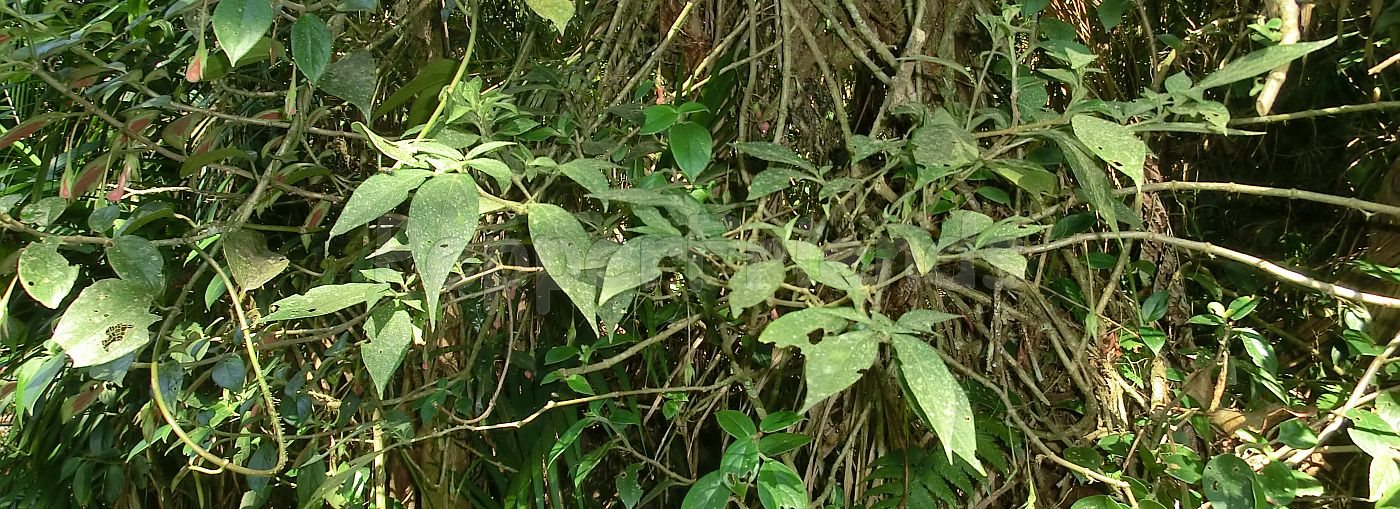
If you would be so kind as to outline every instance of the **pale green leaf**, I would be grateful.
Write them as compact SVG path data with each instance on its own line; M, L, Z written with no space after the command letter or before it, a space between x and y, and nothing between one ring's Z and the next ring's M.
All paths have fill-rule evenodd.
M658 264L665 258L681 254L685 248L684 239L677 237L646 235L630 239L609 258L599 298L599 304L606 303L613 297L627 290L636 288L660 277L663 273Z
M1027 270L1028 262L1025 257L1013 249L1005 248L989 248L976 251L976 255L994 267L1007 273L1018 277L1024 279Z
M476 231L480 219L477 186L469 175L458 173L436 175L417 190L410 205L410 212L406 230L411 253L424 287L426 308L430 323L435 323L439 313L438 304L440 293L449 275L458 262L464 249L470 242Z
M1112 167L1130 178L1136 187L1144 183L1144 167L1147 151L1146 145L1129 129L1115 122L1104 120L1088 115L1081 114L1075 116L1071 121L1075 136L1088 147L1091 152L1106 161Z
M526 3L535 13L549 21L553 24L560 34L564 33L567 24L573 17L575 13L575 6L573 0L526 0Z
M1329 45L1336 40L1335 36L1324 40L1283 45L1275 45L1246 55L1230 62L1205 78L1195 87L1206 89L1228 84L1257 76Z
M807 387L806 396L800 412L804 413L828 397L847 388L861 378L865 370L870 368L877 356L879 342L874 333L868 330L861 330L825 338L815 344L807 344L800 347L805 358L804 381Z
M272 25L275 15L269 0L221 0L214 9L212 21L215 36L227 56L229 62L237 62L255 46Z
M964 239L975 237L990 228L995 224L991 218L979 212L964 210L955 210L948 213L948 217L941 223L941 230L936 251L941 251Z
M557 167L558 171L584 188L591 193L597 193L604 192L610 188L609 178L603 173L613 169L617 166L602 159L575 159Z
M342 212L330 231L330 236L334 237L377 219L398 206L408 197L409 192L421 185L432 173L426 170L414 169L401 169L391 172L372 175L357 187L344 207Z
M845 327L848 322L842 318L823 311L817 308L809 308L787 313L767 325L759 337L759 341L773 344L780 347L788 346L802 348L810 346L809 335L818 330L822 330L829 334L837 332Z
M897 326L915 332L929 333L933 331L933 326L946 321L960 318L960 315L951 314L933 310L925 309L915 309L907 312L900 316L896 323Z
M989 169L1013 184L1025 190L1038 195L1047 195L1054 194L1058 185L1058 179L1054 174L1037 165L1021 160L1002 160L998 159L987 163Z
M405 309L385 305L375 310L366 324L366 334L370 340L361 346L361 357L378 395L382 400L385 388L402 362L414 337L414 328L408 313Z
M536 252L546 272L565 293L590 323L595 323L597 319L598 286L590 282L590 278L584 276L580 267L587 258L593 242L576 218L570 212L551 204L538 203L529 205L528 220L530 236Z
M981 473L982 469L976 455L976 432L973 413L968 397L958 382L950 373L936 349L924 342L911 336L895 335L893 341L899 362L901 374L912 395L913 400L929 420L950 461L955 454Z
M737 316L745 309L762 303L773 296L784 280L785 272L784 264L777 260L766 260L744 266L731 277L728 283L730 291L728 303L731 311L731 316Z
M1384 458L1372 458L1369 469L1369 478L1370 496L1371 500L1377 500L1400 485L1400 466L1394 458L1388 457Z
M105 279L94 283L82 291L63 315L53 333L53 341L63 347L67 355L72 358L74 368L97 365L115 360L146 345L150 339L148 327L159 318L148 312L155 293L151 288L140 283L116 279Z
M897 223L886 224L886 229L892 238L902 239L906 241L909 247L910 254L920 275L927 274L934 266L936 262L937 248L929 232L913 225Z
M710 161L713 141L709 130L693 122L681 122L671 127L668 138L672 155L678 167L693 184Z
M302 294L286 297L271 304L270 309L271 313L263 318L263 322L287 320L319 316L335 312L356 305L368 303L372 304L389 293L389 285L382 283L347 283L336 285L326 285L313 288Z
M463 165L482 172L493 178L497 184L499 189L506 190L510 185L513 174L512 170L503 162L495 159L485 158L475 158L464 161Z
M939 123L922 126L915 130L910 139L914 161L920 167L918 182L924 184L971 164L981 154L970 133L959 128Z
M812 172L816 171L816 166L804 159L791 149L775 143L758 141L759 142L740 142L733 145L741 152L750 156L767 161L794 166Z
M351 127L353 131L363 134L380 153L402 163L413 164L418 164L417 158L414 155L414 151L409 147L404 145L400 142L391 141L375 133L367 126L360 122L354 122Z
M326 23L312 13L302 13L292 27L291 37L293 58L297 67L310 83L316 83L324 72L332 54L332 36Z
M1112 195L1112 187L1104 170L1085 153L1078 142L1063 132L1051 130L1041 133L1057 142L1077 181L1087 200L1098 214L1108 223L1111 229L1117 231L1117 208L1114 203L1122 204Z
M79 274L79 267L69 264L68 260L58 252L59 242L34 242L24 249L18 261L18 275L21 283L27 293L38 302L51 309L56 309L70 292Z
M222 248L231 276L244 292L258 289L284 271L289 265L289 261L286 257L267 248L266 240L261 234L251 230L242 229L224 233Z

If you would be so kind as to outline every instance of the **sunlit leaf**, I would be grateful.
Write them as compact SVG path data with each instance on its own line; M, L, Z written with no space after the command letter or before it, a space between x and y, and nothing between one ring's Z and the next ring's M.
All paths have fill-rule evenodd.
M630 239L609 258L599 298L599 304L607 303L610 299L624 291L635 288L659 278L662 274L659 264L665 258L675 256L684 252L685 244L683 239L676 237L653 235L647 235Z
M155 294L151 288L143 284L117 279L105 279L94 283L80 293L64 314L54 331L53 341L62 346L75 367L98 365L117 359L146 345L150 339L148 327L159 318L148 311Z
M774 461L767 461L760 467L757 482L757 489L760 502L765 509L806 509L808 505L807 493L800 475L790 467L780 462Z
M458 262L464 249L475 234L480 219L477 188L474 180L468 174L452 173L436 176L424 183L416 192L411 203L407 231L408 243L425 292L426 307L430 323L435 323L439 313L438 305L439 295L449 275Z
M730 293L728 301L732 316L737 316L745 309L764 302L769 298L773 296L784 280L785 270L784 264L777 260L766 260L744 266L731 277L728 283Z
M386 305L376 309L366 323L366 331L369 341L363 344L360 349L361 358L375 388L377 394L382 400L385 388L402 362L414 338L414 329L407 310Z
M79 267L70 264L64 256L58 253L59 242L34 242L24 249L18 261L18 276L25 291L34 299L50 309L56 309L71 290L79 274Z
M1088 115L1081 114L1074 117L1071 122L1075 135L1094 154L1107 161L1109 165L1130 178L1135 186L1142 186L1144 179L1144 167L1147 150L1146 145L1129 129L1115 122L1104 120Z
M580 266L587 257L593 242L576 218L566 210L551 204L538 203L531 205L528 211L528 221L531 240L546 272L565 293L590 323L597 321L598 287L583 275Z
M1221 454L1211 459L1203 469L1202 492L1213 508L1224 509L1255 509L1254 481L1255 475L1251 467L1242 459L1232 454Z
M967 396L960 384L950 373L936 349L919 339L903 335L895 335L893 341L899 362L901 375L910 391L913 401L927 418L950 460L955 455L965 461L980 473L984 473L976 456L976 430L971 406Z
M372 175L357 187L330 231L330 236L335 237L383 216L407 199L409 193L423 183L432 173L426 170L412 169L401 169L393 172Z
M1246 55L1232 61L1203 79L1195 86L1198 88L1207 89L1232 83L1257 76L1329 45L1336 40L1335 36L1324 40L1283 45L1274 45Z
M560 34L564 33L567 24L572 18L575 12L575 8L573 0L526 0L526 4L537 14L549 21L553 24Z
M324 315L360 304L377 302L381 298L389 293L389 285L381 283L348 283L344 284L319 286L309 290L303 294L287 297L273 303L270 307L271 313L263 318L264 322L298 319Z
M215 35L230 62L237 62L255 46L272 25L275 15L269 0L221 0L214 9L212 20Z

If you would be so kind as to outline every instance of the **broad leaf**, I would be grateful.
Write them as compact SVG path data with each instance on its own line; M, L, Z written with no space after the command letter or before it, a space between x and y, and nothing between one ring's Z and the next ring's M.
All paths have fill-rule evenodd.
M458 262L464 249L470 242L476 231L479 221L478 195L475 181L468 175L460 173L437 175L417 189L410 206L410 216L407 226L408 243L424 289L429 322L434 324L439 313L438 305L439 295L449 274Z
M388 173L379 173L371 176L359 185L351 196L330 232L330 236L334 237L377 219L398 206L408 197L409 192L421 185L432 173L426 170L414 169L401 169Z
M155 294L151 288L143 284L117 279L105 279L94 283L82 291L63 315L53 333L53 341L63 347L75 367L93 366L113 361L146 345L150 339L148 327L159 318L148 311Z
M384 389L402 362L414 336L414 328L407 311L401 308L385 305L375 310L366 324L366 335L371 339L361 346L361 358L380 398L384 398Z
M669 134L670 149L678 167L693 184L710 161L713 141L710 132L705 128L693 122L682 122L671 127Z
M800 411L804 413L828 397L846 389L860 379L864 373L874 362L878 353L879 340L872 331L865 330L850 332L833 337L828 337L815 344L808 344L800 347L805 357L804 381L807 387L806 397Z
M272 25L275 15L269 0L221 0L215 8L212 19L214 33L220 45L228 57L228 61L236 63L255 46Z
M378 73L376 61L370 52L365 50L357 50L328 65L317 84L321 90L345 100L360 109L366 117L372 117L373 101L378 81Z
M24 249L18 261L18 277L26 292L34 299L50 309L56 309L70 292L79 274L79 267L69 264L68 260L58 253L59 242L34 242Z
M681 503L681 509L723 509L728 506L729 490L725 485L720 472L714 471L700 478L690 487Z
M1128 176L1137 187L1144 183L1144 167L1147 150L1146 145L1129 129L1115 122L1104 120L1088 115L1081 114L1074 117L1071 122L1076 137L1088 147L1091 152L1108 162L1110 166Z
M731 277L728 283L730 291L728 303L731 311L731 316L737 316L745 309L764 302L769 298L773 296L784 280L785 270L784 264L777 260L766 260L744 266Z
M735 148L741 152L750 156L767 161L789 165L804 169L810 172L816 172L815 166L787 147L772 142L743 142L734 144Z
M812 438L806 435L795 433L774 433L766 435L759 439L758 444L760 453L766 456L775 457L800 448L812 442Z
M902 377L912 394L912 398L935 431L951 462L955 454L979 472L984 472L975 454L977 446L973 414L968 397L958 382L949 371L935 348L916 338L904 335L894 335L893 342L898 358Z
M267 322L313 317L327 314L360 304L377 302L381 298L389 293L389 285L381 283L347 283L338 285L328 285L315 287L303 294L291 296L274 302L270 307L271 313L264 317L262 321Z
M835 333L846 326L848 321L818 308L810 308L791 312L783 315L768 325L759 336L759 341L773 344L780 347L789 346L803 348L811 345L808 336L818 330L823 330L827 333Z
M665 131L675 124L678 118L679 113L675 108L669 105L654 105L644 110L644 124L640 129L638 134L643 135L649 135Z
M933 327L939 323L959 318L962 316L926 309L915 309L907 312L900 316L896 323L897 326L914 332L929 333L933 332Z
M760 467L757 482L757 488L759 500L765 509L806 509L808 505L807 494L800 475L790 467L780 462L774 461L767 461Z
M215 384L223 388L235 391L243 387L246 379L246 368L242 358L236 355L232 355L217 363L212 370L211 377Z
M658 264L665 258L681 254L686 247L683 238L654 235L646 235L630 239L609 258L599 298L600 305L606 303L615 296L627 290L636 288L660 277L663 273Z
M1336 40L1335 36L1324 40L1272 46L1249 54L1230 62L1204 79L1195 87L1206 89L1228 84L1257 76L1329 45Z
M309 82L315 84L324 73L332 55L332 36L325 22L315 15L310 13L302 13L292 27L291 36L293 58L296 65Z
M754 425L752 419L744 413L732 410L722 410L716 413L716 419L721 428L734 438L741 439L747 439L752 437L757 434L757 429Z
M937 247L934 242L930 233L923 229L912 225L896 223L886 224L886 229L892 238L902 239L906 241L909 247L911 256L920 275L927 274L936 264Z
M526 0L526 4L537 14L549 21L553 24L560 34L564 33L567 24L575 13L575 6L573 0Z
M992 248L975 251L975 254L992 266L1009 274L1024 279L1026 275L1028 264L1028 260L1014 249L1006 248Z
M1255 509L1254 481L1255 475L1251 467L1242 459L1232 454L1221 454L1211 459L1205 467L1203 473L1202 492L1214 509Z
M962 240L972 238L993 227L995 223L991 218L979 212L964 210L955 210L948 213L948 217L941 223L941 230L936 251L942 251Z
M289 260L283 255L273 252L267 248L266 239L260 234L251 230L241 229L224 234L222 248L231 276L243 291L258 289L284 271L289 265Z
M528 222L531 241L545 270L591 324L597 321L598 287L583 275L581 266L586 259L593 242L577 219L570 212L551 204L537 203L530 205L528 212Z
M791 186L794 179L816 180L811 177L795 170L784 168L773 168L757 174L750 183L749 192L747 196L748 200L754 200L785 189Z
M163 288L165 283L164 270L164 258L156 246L145 238L127 235L114 237L112 246L107 249L107 258L117 275L125 280L142 284L155 289Z
M1098 214L1107 222L1111 229L1117 231L1117 207L1122 205L1112 194L1112 187L1105 172L1080 147L1079 143L1064 133L1057 131L1044 131L1044 135L1057 142L1077 181L1087 200Z
M599 193L604 192L610 188L609 179L603 172L616 168L616 165L602 159L576 159L558 166L558 171L577 183L591 193Z

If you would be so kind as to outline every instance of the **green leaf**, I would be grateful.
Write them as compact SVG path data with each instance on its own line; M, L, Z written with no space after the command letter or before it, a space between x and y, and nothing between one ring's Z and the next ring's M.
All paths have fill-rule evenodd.
M1384 457L1400 457L1396 450L1400 448L1400 436L1388 423L1373 412L1359 409L1352 409L1345 416L1352 421L1352 426L1346 430L1355 445L1375 458Z
M788 465L775 461L767 461L760 467L757 482L757 488L759 500L765 509L806 509L808 505L808 500L801 476Z
M1169 302L1169 294L1165 291L1159 291L1154 293L1142 302L1139 312L1139 319L1141 324L1147 324L1158 321L1165 316L1168 310Z
M545 270L591 324L597 321L598 287L583 275L581 267L587 258L593 242L576 218L569 212L553 204L538 203L529 205L528 220L530 236L536 252Z
M926 274L933 269L936 263L938 248L935 244L930 233L923 229L912 225L899 223L886 224L886 229L892 238L904 239L908 244L911 256L920 275Z
M499 189L504 190L508 188L511 182L513 175L512 170L503 162L499 160L487 158L476 158L463 161L463 164L468 167L484 173L493 178L497 184Z
M275 18L275 14L269 0L221 0L215 8L212 19L214 33L220 45L228 57L229 62L237 62L255 46L271 26Z
M17 370L14 398L17 412L22 410L24 414L32 415L36 404L47 390L66 363L62 355L32 357L23 363Z
M670 149L678 167L693 184L710 161L713 142L710 132L705 128L693 122L681 122L671 127L669 134Z
M1278 439L1284 444L1296 449L1306 449L1314 447L1318 444L1318 437L1306 423L1299 419L1295 418L1283 422L1278 425L1279 432Z
M1371 500L1378 500L1400 485L1400 466L1394 458L1372 458L1369 469L1369 492Z
M1156 355L1160 353L1167 340L1166 334L1159 329L1148 327L1144 327L1137 330L1139 339Z
M920 168L918 180L918 184L925 184L961 168L968 166L979 157L980 153L970 133L954 126L943 124L929 124L916 129L911 137L913 159Z
M1196 85L1197 88L1208 89L1255 77L1331 44L1336 40L1335 36L1325 40L1273 46L1251 53L1230 62L1220 69L1209 75Z
M720 472L716 471L705 475L699 479L692 485L681 503L681 509L722 509L728 506L729 490L724 484Z
M223 388L236 391L242 388L246 379L246 369L242 358L235 355L226 358L216 364L212 371L211 376L216 385Z
M760 422L759 429L766 433L771 433L785 429L802 420L802 415L791 411L780 411L771 413Z
M328 65L317 84L322 91L343 99L360 109L367 118L372 118L373 101L378 81L378 73L376 61L368 50L357 50Z
M1282 462L1272 461L1258 472L1256 488L1261 488L1268 502L1279 507L1288 507L1293 500L1297 496L1298 480L1294 475L1294 470Z
M919 339L904 335L894 335L893 342L899 361L901 374L912 395L913 400L936 433L950 461L955 454L974 468L977 472L985 474L976 456L976 432L972 410L967 396L961 386L948 370L936 349Z
M991 248L989 249L982 249L975 252L977 256L996 268L1016 277L1025 279L1028 265L1028 260L1014 249L1006 248Z
M1245 350L1255 365L1263 369L1268 373L1272 374L1277 372L1277 358L1270 342L1256 331L1248 328L1236 328L1234 330Z
M682 238L656 235L645 235L630 239L609 257L599 298L599 304L605 304L613 297L626 291L643 285L660 277L663 273L658 264L665 258L678 255L685 251L685 243Z
M1120 23L1124 14L1130 7L1133 0L1105 0L1100 3L1096 9L1097 17L1106 30L1110 31Z
M22 222L39 226L47 226L59 219L68 206L67 200L56 196L51 196L25 206L21 211L20 218Z
M816 180L809 176L795 170L784 168L773 168L762 172L754 176L749 188L748 199L754 200L785 189L791 186L794 180L804 179L809 180Z
M798 449L812 442L812 438L806 435L795 433L776 433L763 436L758 443L760 453L766 456L773 457Z
M463 250L470 242L476 231L480 219L476 182L468 175L460 173L436 175L418 189L411 203L407 231L408 243L425 291L426 306L430 323L435 323L439 312L438 305L439 295L450 273L461 257Z
M1120 509L1125 507L1106 495L1096 495L1079 499L1075 503L1070 506L1070 509Z
M159 318L148 311L154 296L153 290L143 284L117 279L105 279L94 283L82 291L63 315L53 333L53 341L63 347L67 355L72 358L74 368L97 365L115 360L144 346L149 342L150 336L148 327Z
M768 298L772 297L783 282L786 270L783 263L777 260L766 260L744 266L731 277L728 283L730 291L728 303L731 311L731 315L736 317L745 309L766 302Z
M404 309L386 305L374 310L366 324L366 334L370 340L361 346L361 357L379 398L383 400L385 388L404 359L414 336L414 329L408 312Z
M978 212L966 210L954 210L949 213L947 218L942 222L940 236L935 251L941 251L964 239L972 238L993 227L995 223L990 217Z
M236 158L244 160L252 159L253 155L251 152L237 147L226 147L192 155L182 163L179 171L179 175L182 179L193 175L204 167L229 158Z
M1254 479L1255 475L1248 463L1234 454L1221 454L1211 459L1204 468L1202 490L1205 497L1215 509L1255 509Z
M293 58L296 65L309 82L315 84L325 71L332 54L332 36L325 22L313 14L309 13L302 13L292 27L291 36Z
M914 332L925 333L933 333L933 327L939 323L959 318L962 316L926 309L915 309L907 312L900 316L896 323L897 326Z
M761 142L742 142L733 144L740 152L756 158L771 162L789 165L812 172L816 171L815 166L787 147L775 143Z
M644 114L645 118L644 123L639 132L640 135L649 135L665 131L675 124L678 118L679 113L675 108L669 105L654 105L644 110Z
M26 292L34 299L50 309L56 309L70 292L79 274L79 267L69 264L68 260L57 252L61 242L48 241L31 243L21 254L18 263L18 277Z
M1020 160L1005 160L998 159L987 162L987 167L1000 176L1015 185L1025 190L1038 195L1047 195L1054 194L1058 186L1058 180L1054 174L1035 164Z
M627 509L635 507L644 494L638 481L639 471L642 465L641 463L636 463L628 467L616 477L614 485L619 497Z
M577 183L590 193L601 193L606 191L611 187L608 178L604 173L618 167L610 162L599 159L575 159L557 167L558 171Z
M261 320L267 322L305 318L324 315L360 304L376 302L389 293L389 285L382 283L346 283L346 284L318 286L309 290L303 294L287 297L270 304L270 313Z
M330 231L330 236L334 237L377 219L395 208L407 198L410 192L423 183L433 173L425 170L415 169L400 169L389 173L378 173L369 177L357 187L346 204L340 216Z
M829 313L819 308L809 308L787 313L767 325L759 337L759 342L770 343L780 347L788 346L802 348L810 346L809 335L818 330L822 330L828 333L834 333L845 327L848 322L844 319Z
M1137 187L1144 183L1144 167L1147 150L1146 145L1129 129L1115 122L1104 120L1089 115L1081 114L1075 116L1071 121L1075 135L1094 154L1106 161L1110 166L1128 176Z
M575 13L575 6L572 0L526 0L526 4L537 14L552 23L561 35L565 32L566 26Z
M1117 231L1117 201L1112 194L1112 187L1103 169L1096 164L1091 158L1080 149L1080 145L1069 136L1059 131L1044 131L1044 135L1057 142L1087 200L1098 214L1108 223L1111 229Z
M156 246L142 237L124 235L113 238L113 244L106 251L108 261L118 276L125 280L145 285L153 289L163 289L165 282L164 271L164 258Z
M815 344L809 343L800 347L805 358L804 381L807 386L807 393L800 411L804 413L828 397L846 389L861 378L874 362L878 354L879 340L871 330L849 332L835 337L827 337Z
M757 434L757 430L750 417L741 412L730 410L723 410L716 413L716 419L720 427L727 433L737 439L749 439L753 437Z
M258 289L284 271L289 265L289 260L284 256L268 249L263 235L252 230L241 229L223 234L222 248L231 276L244 292Z

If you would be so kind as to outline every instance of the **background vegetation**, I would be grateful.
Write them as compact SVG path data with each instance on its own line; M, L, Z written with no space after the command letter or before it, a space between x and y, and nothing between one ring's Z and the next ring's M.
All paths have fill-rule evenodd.
M6 0L0 3L0 435L0 507L1082 507L1400 507L1400 367L1400 164L1397 159L1400 2L1184 1L574 0Z

